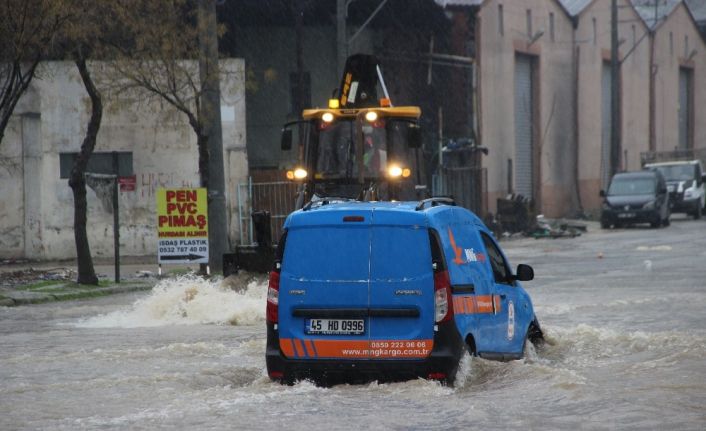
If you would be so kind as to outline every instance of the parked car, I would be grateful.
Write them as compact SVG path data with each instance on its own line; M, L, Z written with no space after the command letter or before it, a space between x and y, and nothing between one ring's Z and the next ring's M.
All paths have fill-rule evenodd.
M685 213L691 215L696 219L701 218L702 214L706 209L706 174L700 161L696 160L689 161L677 161L646 164L646 169L659 171L664 175L670 197L671 212Z
M615 174L611 180L608 192L601 190L600 195L604 198L601 213L601 227L606 229L612 226L619 227L630 224L649 223L654 229L661 225L668 226L670 214L669 196L664 177L659 171L645 170L645 171L622 173Z
M342 382L391 381L422 377L453 384L460 358L466 351L488 359L511 360L523 357L526 341L539 342L543 336L530 298L519 282L534 279L533 268L520 264L514 274L492 234L476 215L446 199L437 198L420 202L352 202L311 205L293 213L287 219L268 287L266 364L270 378L287 383L306 378L325 385Z

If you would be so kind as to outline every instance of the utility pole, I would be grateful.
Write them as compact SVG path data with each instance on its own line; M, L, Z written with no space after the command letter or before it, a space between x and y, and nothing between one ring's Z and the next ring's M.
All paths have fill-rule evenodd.
M611 134L610 145L610 176L612 177L619 170L621 153L619 128L620 120L620 102L619 87L620 66L618 56L619 43L618 38L618 11L617 0L612 0L611 7Z
M344 68L347 55L347 33L346 24L347 6L348 0L337 0L337 72L337 76L341 76Z
M199 41L199 72L201 85L200 108L200 119L203 131L208 138L208 149L209 153L207 194L208 200L209 265L212 272L222 272L222 262L223 254L229 249L225 200L225 191L222 132L221 123L219 74L218 59L218 44L216 10L216 0L199 0L198 11Z

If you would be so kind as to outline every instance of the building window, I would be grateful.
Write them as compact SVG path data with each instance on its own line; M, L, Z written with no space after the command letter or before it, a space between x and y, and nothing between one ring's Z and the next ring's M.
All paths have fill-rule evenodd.
M688 37L689 36L685 35L684 40L684 57L688 57L689 55L689 42Z
M550 11L549 18L550 41L554 42L555 40L555 24L554 13Z
M636 29L635 25L633 25L631 26L632 34L632 45L635 46L636 42Z
M498 26L500 35L504 35L504 24L503 19L504 21L503 12L503 5L499 3L498 8Z
M527 30L527 35L531 38L533 37L532 26L532 13L531 9L527 9L526 12L526 18L527 24L526 22Z
M596 45L597 43L597 21L595 17L592 18L593 34L593 44Z
M91 155L86 170L87 173L110 175L116 174L121 177L133 176L133 155L132 151L124 151L108 152L94 151ZM72 168L79 153L77 152L63 152L59 154L60 168L60 179L66 179L70 178Z

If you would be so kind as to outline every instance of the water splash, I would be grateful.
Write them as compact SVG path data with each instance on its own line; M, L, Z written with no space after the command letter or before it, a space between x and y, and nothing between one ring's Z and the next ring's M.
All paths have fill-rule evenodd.
M76 325L77 327L92 328L126 328L180 325L211 324L254 325L264 322L267 285L265 281L257 279L249 282L237 292L219 280L211 281L192 275L188 275L173 279L160 281L154 288L148 297L138 300L127 310L121 310L81 320Z

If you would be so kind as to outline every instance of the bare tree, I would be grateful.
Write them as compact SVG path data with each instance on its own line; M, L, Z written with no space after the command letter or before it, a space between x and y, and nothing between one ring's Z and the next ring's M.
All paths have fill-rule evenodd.
M112 79L112 91L118 94L161 99L186 116L189 124L197 137L198 162L201 187L209 187L208 164L208 136L204 128L202 107L200 102L202 93L197 62L188 60L198 58L199 53L197 20L195 3L184 0L154 0L137 4L130 2L118 2L115 7L125 30L133 42L132 46L116 46L118 54L115 62L110 63L115 75Z
M226 216L220 116L220 76L231 72L219 70L217 40L223 29L217 25L214 0L154 0L137 4L116 2L123 25L134 44L127 49L122 49L113 66L117 73L118 92L137 93L148 97L161 99L186 116L189 124L196 136L200 185L208 190L209 232L209 264L214 271L220 271L222 267L221 255L228 249L227 220ZM202 273L206 271L206 266L201 264Z
M96 87L86 64L86 58L79 48L76 57L75 62L85 88L91 100L91 114L84 139L79 153L72 168L69 180L69 185L72 190L74 201L74 235L77 255L78 275L77 283L98 285L98 279L95 272L86 229L87 217L86 183L85 174L89 159L94 150L101 121L103 108L101 95Z
M86 60L92 56L109 56L111 49L108 40L115 35L114 29L104 23L106 17L111 14L111 3L95 3L90 0L67 0L66 6L69 11L70 20L61 33L61 42L66 53L72 56L91 103L91 112L82 144L71 170L69 181L74 200L74 235L77 257L78 274L77 283L98 285L98 279L95 272L86 228L88 217L87 210L86 171L90 158L94 151L102 119L103 109L102 95L95 83Z
M0 5L0 144L4 136L4 132L12 114L18 102L29 86L36 73L39 63L50 54L54 46L54 41L58 33L66 23L68 18L64 0L1 0Z

